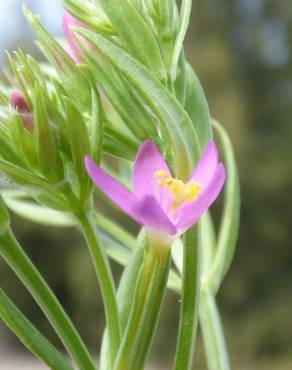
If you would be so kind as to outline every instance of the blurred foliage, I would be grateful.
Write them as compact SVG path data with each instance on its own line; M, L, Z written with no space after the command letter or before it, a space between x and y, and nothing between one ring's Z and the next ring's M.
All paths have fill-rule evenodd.
M194 67L205 89L212 115L222 122L231 135L239 163L242 191L242 209L240 238L234 262L219 295L219 304L222 310L227 340L234 369L280 370L291 369L292 357L291 283L292 279L291 221L292 217L291 199L292 175L291 167L292 127L291 121L292 113L292 15L291 0L226 0L222 1L207 0L199 2L194 1L191 25L186 42L186 51L189 60ZM100 339L104 319L92 268L84 245L76 232L36 227L19 219L15 219L15 227L19 238L73 318L85 339L90 342L93 350ZM175 334L179 306L178 297L169 292L163 311L160 334L157 339L153 355L158 362L166 356L170 362L175 344ZM24 290L0 260L0 280L12 297L45 333L52 333L45 320ZM205 368L200 341L197 347L197 364L199 369ZM216 207L216 216L221 211ZM161 364L162 369L170 365ZM1 326L1 335L5 332Z

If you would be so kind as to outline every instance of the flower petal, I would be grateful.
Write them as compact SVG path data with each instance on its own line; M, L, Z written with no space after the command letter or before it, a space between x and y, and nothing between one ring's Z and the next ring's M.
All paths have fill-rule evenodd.
M180 234L197 222L206 210L208 209L218 196L223 186L225 179L225 170L223 164L219 163L216 169L215 174L207 187L201 194L196 201L186 203L177 209L173 217L173 221L177 228Z
M162 170L166 172L167 176L171 176L169 169L163 157L154 143L150 141L145 141L140 147L136 157L133 170L132 181L132 188L133 192L137 198L141 198L146 195L150 195L154 196L166 213L171 202L170 194L167 189L159 185L158 180L155 176L155 172Z
M147 195L141 199L137 200L133 206L133 211L135 215L136 220L140 220L138 222L149 228L158 230L174 236L177 232L176 228L164 212L163 210L154 197L150 195Z
M73 37L72 32L70 28L70 25L83 26L81 22L80 22L70 14L66 11L64 11L62 16L62 20L63 28L65 35L72 50L76 52L80 52L80 50L78 46L76 44Z
M194 181L198 183L203 191L208 185L214 176L218 163L218 154L215 143L213 141L209 141L206 145L204 150L189 180L190 181Z
M109 175L93 162L89 156L85 156L85 166L88 174L97 187L115 204L131 217L136 219L132 209L134 204L136 200L135 196L130 192L122 185Z

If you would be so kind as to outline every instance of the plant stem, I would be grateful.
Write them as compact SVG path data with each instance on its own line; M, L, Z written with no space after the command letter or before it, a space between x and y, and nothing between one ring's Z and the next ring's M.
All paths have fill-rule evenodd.
M196 336L198 323L199 309L200 283L200 251L199 224L196 224L184 234L183 257L182 286L180 315L179 326L179 330L176 350L175 361L173 369L178 370L187 370L192 368Z
M114 282L107 258L100 247L97 237L95 223L93 213L90 211L82 211L75 214L81 227L82 234L86 240L87 244L97 276L101 290L105 310L106 320L109 338L109 345L111 356L111 362L113 362L118 350L120 343L120 326L118 312Z
M209 290L206 289L201 292L200 317L200 323L202 331L206 357L209 370L230 370L230 368L227 350L225 343L223 330L215 298Z
M94 370L95 366L92 359L79 335L66 313L40 274L24 252L10 230L9 230L0 236L0 253L9 266L12 268L19 278L29 291L46 316L63 343L68 352L75 361L80 370Z
M133 299L133 305L120 349L117 358L114 369L117 370L139 370L144 368L145 361L150 349L156 329L163 299L165 293L170 263L170 249L164 245L158 245L149 241L148 251L145 256L138 278Z

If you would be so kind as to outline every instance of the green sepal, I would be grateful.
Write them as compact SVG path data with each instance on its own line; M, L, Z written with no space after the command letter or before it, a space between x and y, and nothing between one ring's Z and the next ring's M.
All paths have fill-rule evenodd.
M55 141L53 133L53 128L50 121L47 109L47 98L45 95L44 88L38 84L35 88L33 92L33 103L34 125L33 136L40 169L44 176L48 177L50 179L56 179L57 157L57 150Z
M138 59L153 72L157 79L164 81L166 78L166 72L159 46L157 41L153 33L136 8L129 0L123 0L123 3L121 7L120 0L99 0L108 17L113 25L123 44L126 48L134 57Z
M87 111L91 104L91 98L90 87L83 71L79 69L61 46L46 30L41 23L39 17L34 15L23 5L23 11L30 25L40 40L37 44L48 60L56 69L62 77L62 84L68 95L75 103L81 111Z
M84 157L91 154L91 147L89 138L88 131L86 124L82 115L78 109L67 97L63 97L66 115L68 137L70 144L72 158L74 170L76 174L80 184L80 196L82 197L87 190L87 187L89 183L88 176L85 169L84 162Z
M211 119L208 104L203 90L199 80L192 68L188 63L186 66L186 89L185 108L188 114L191 119L196 130L201 150L203 150L207 142L212 139L213 135L212 134Z
M9 124L12 141L16 152L17 152L19 157L22 158L28 168L33 167L31 168L36 168L38 165L38 160L36 152L34 146L34 142L32 134L25 128L22 118L19 115L15 114L10 118Z
M14 333L27 349L43 362L51 369L56 370L72 370L72 368L61 353L43 336L12 302L2 289L0 289L0 318L11 330Z
M65 8L73 16L85 25L89 26L90 29L94 30L99 33L106 35L110 35L112 36L117 34L113 27L103 10L98 2L87 2L83 0L61 0L61 2Z

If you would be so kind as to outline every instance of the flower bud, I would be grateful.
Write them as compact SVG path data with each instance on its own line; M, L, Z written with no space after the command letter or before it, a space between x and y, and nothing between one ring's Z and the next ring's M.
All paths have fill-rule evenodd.
M33 120L33 116L27 104L23 95L19 92L15 90L13 90L10 95L9 99L11 107L19 112L23 123L26 129L31 133L33 132L33 125L34 127Z

